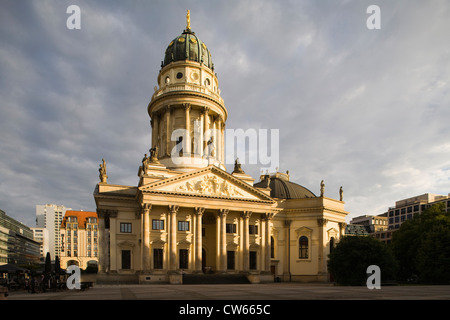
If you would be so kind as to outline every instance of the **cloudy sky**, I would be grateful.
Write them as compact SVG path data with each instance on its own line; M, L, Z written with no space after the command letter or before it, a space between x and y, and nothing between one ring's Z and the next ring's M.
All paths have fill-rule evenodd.
M3 0L0 5L0 209L29 226L35 226L35 205L49 203L61 204L76 210L96 210L92 193L98 180L98 167L103 157L107 162L109 183L137 185L137 172L143 155L150 148L151 130L146 109L152 95L166 46L186 28L186 10L191 9L191 28L211 51L222 95L229 113L226 129L279 129L279 171L289 170L291 179L318 194L320 181L325 180L327 197L338 198L339 187L343 185L346 208L352 217L364 214L381 214L397 200L425 193L449 194L450 190L450 4L447 0L413 1L235 0L161 1ZM71 30L66 27L67 6L77 4L81 10L81 30ZM381 30L367 29L369 5L379 5ZM245 163L245 159L240 159L246 172L258 179L262 165Z

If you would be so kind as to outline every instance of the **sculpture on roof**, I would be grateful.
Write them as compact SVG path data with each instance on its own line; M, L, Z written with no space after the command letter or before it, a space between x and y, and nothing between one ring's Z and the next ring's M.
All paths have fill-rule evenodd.
M323 179L320 184L320 196L323 197L324 195L325 185Z
M147 155L148 154L145 154L143 159L142 160L142 168L144 172L144 174L146 174L148 169L149 159Z
M232 173L245 173L241 167L241 165L238 158L235 160L234 169Z
M340 197L340 201L343 201L343 187L341 186L339 191Z
M186 21L187 19L187 30L190 30L191 29L190 24L190 10L187 10Z
M103 183L107 183L106 165L106 163L104 159L102 157L102 164L100 164L99 170L99 174L100 182Z
M159 163L158 156L158 150L159 150L158 146L155 145L154 147L149 150L150 154L150 163Z

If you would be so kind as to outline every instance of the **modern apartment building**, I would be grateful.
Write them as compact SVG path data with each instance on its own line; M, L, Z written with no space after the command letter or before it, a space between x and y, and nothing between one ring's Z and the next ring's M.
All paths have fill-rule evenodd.
M49 250L49 233L47 229L45 228L32 227L31 229L33 232L34 240L40 244L40 252L41 260L44 261L47 252L51 252Z
M447 196L428 193L420 195L397 201L396 200L395 207L388 208L388 230L394 230L399 229L402 223L413 218L414 216L422 213L426 209L434 204L441 202L445 204L447 212L450 208L450 192Z
M372 233L380 231L383 231L388 229L388 220L386 214L382 214L380 215L375 216L369 215L364 215L353 218L350 222L350 224L355 225L361 225L365 227L368 233Z
M67 208L63 205L49 204L43 205L36 205L36 227L46 229L48 232L48 244L43 243L43 247L48 246L48 252L50 252L51 260L54 261L56 256L61 256L61 247L60 228L64 215L67 210L71 210L71 208ZM44 258L47 252L43 252Z
M31 263L39 263L39 243L33 240L33 233L30 228L18 221L6 215L4 211L0 209L0 265L7 264L14 264L21 265Z

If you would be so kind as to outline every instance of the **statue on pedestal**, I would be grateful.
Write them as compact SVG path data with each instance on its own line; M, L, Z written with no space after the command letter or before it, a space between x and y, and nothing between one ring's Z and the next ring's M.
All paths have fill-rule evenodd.
M320 196L323 197L324 195L325 185L323 179L320 184Z
M159 164L158 155L158 146L155 146L149 150L150 152L150 163L155 163Z
M238 158L235 161L234 169L232 173L245 173L241 167L241 165Z
M102 164L100 164L99 170L99 174L100 182L103 183L107 183L106 165L106 163L104 159L102 159Z

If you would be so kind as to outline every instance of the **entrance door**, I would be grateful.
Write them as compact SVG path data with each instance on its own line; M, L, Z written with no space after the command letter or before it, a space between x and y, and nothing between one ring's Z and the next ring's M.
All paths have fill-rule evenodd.
M202 249L202 269L205 274L206 264L206 253L205 249Z
M227 251L227 269L230 270L234 270L235 268L235 251Z
M189 256L188 251L187 249L180 249L179 252L179 268L182 269L188 269Z
M249 254L249 269L252 270L256 270L257 268L257 252L255 251L250 251Z
M131 250L122 250L122 269L131 269Z

